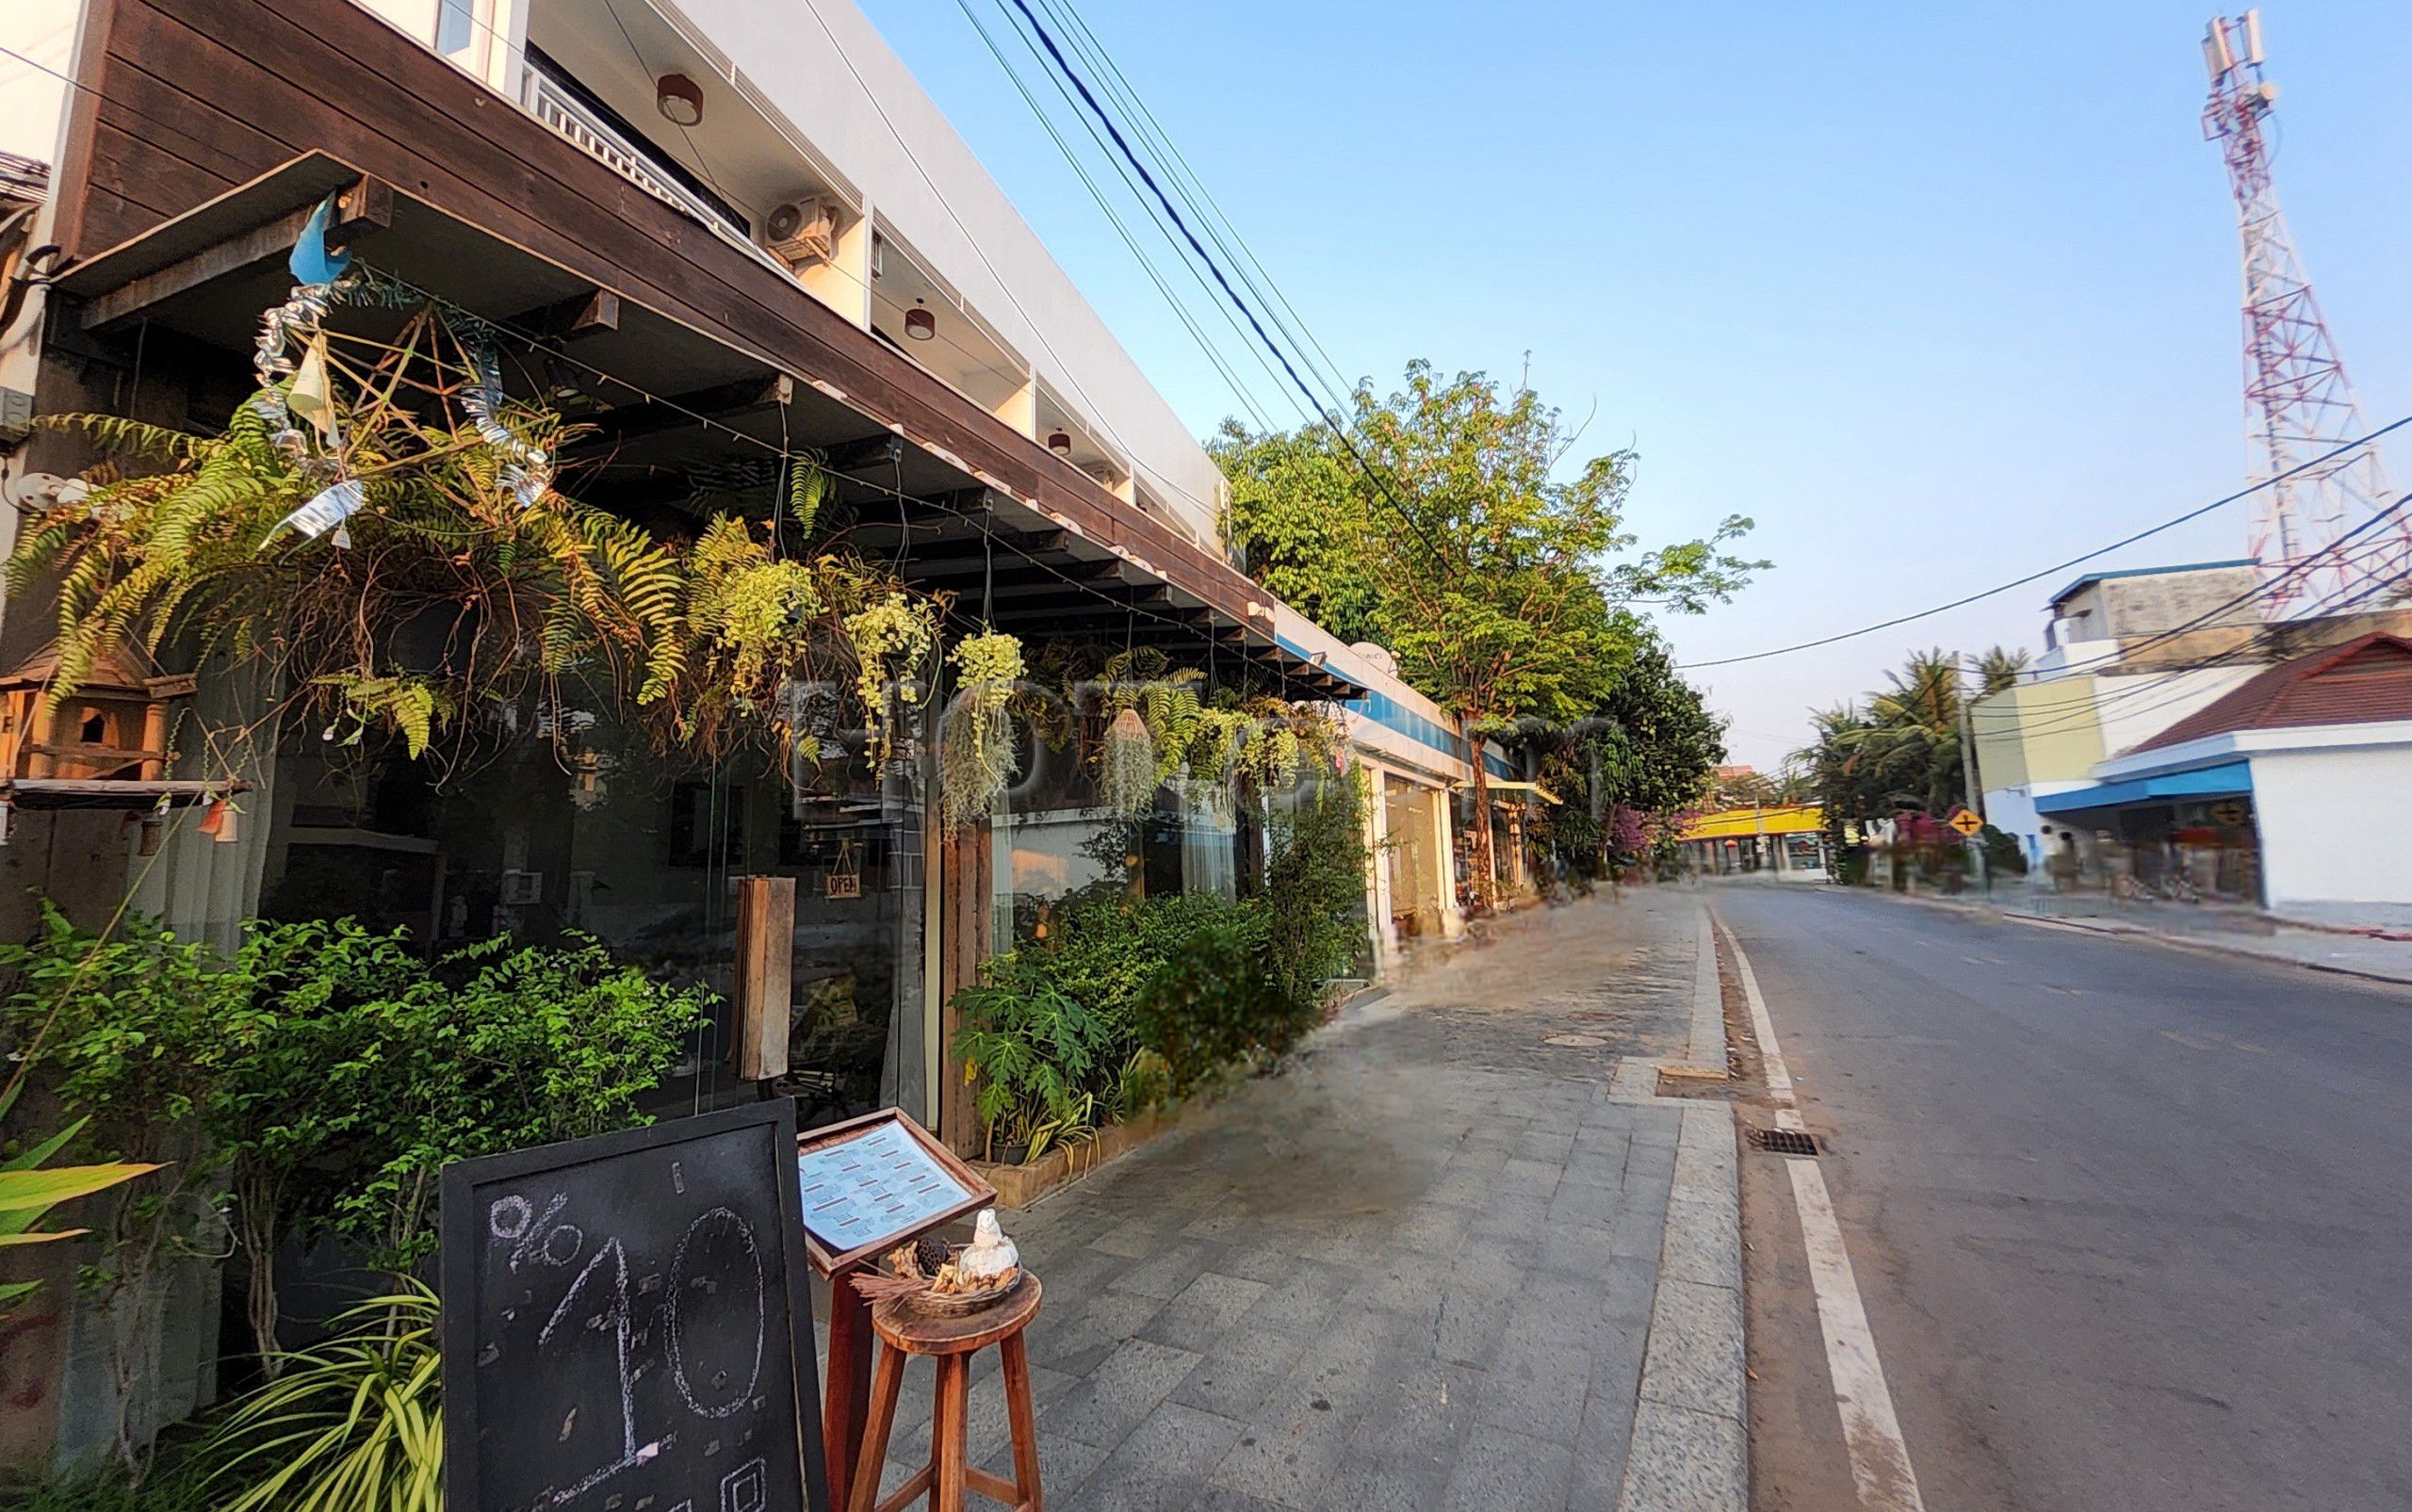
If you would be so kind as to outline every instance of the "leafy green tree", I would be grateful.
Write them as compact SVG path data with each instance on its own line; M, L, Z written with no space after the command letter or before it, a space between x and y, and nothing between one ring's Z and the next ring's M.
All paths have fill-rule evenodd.
M1510 392L1477 372L1443 379L1426 361L1409 364L1403 388L1385 397L1361 383L1345 443L1324 429L1259 436L1227 426L1216 452L1234 476L1232 536L1265 581L1309 613L1350 625L1370 593L1361 623L1396 656L1404 678L1446 708L1471 736L1502 737L1531 722L1569 726L1599 708L1645 628L1622 605L1641 599L1685 613L1728 599L1760 566L1723 550L1751 522L1733 516L1708 537L1638 554L1622 521L1634 457L1621 450L1571 463L1581 434L1528 388ZM1487 903L1495 867L1488 823L1472 826L1478 892ZM1476 810L1490 813L1490 774L1481 760L1472 762Z
M1886 687L1863 700L1813 713L1816 740L1795 756L1825 810L1828 827L1838 841L1843 824L1914 809L1940 816L1969 801L1963 748L1963 657L1935 648L1913 654L1901 667L1886 674ZM1987 694L2013 685L2029 661L2026 653L1996 645L1974 658L1978 684Z

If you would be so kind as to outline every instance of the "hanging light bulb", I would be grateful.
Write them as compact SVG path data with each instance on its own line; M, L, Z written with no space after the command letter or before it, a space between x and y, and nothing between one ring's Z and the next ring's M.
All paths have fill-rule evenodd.
M1065 430L1058 428L1048 436L1046 444L1050 451L1061 457L1069 458L1072 450L1071 438Z
M682 127L692 127L700 123L704 111L704 98L700 87L684 73L672 73L661 75L657 81L657 107L664 118Z
M935 315L917 299L916 307L906 312L904 319L905 332L909 338L921 341L934 339L936 328Z

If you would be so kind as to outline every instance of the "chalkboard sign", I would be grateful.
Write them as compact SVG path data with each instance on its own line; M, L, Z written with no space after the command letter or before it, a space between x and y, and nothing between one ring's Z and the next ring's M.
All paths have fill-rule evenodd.
M443 1171L442 1319L447 1506L459 1512L826 1512L811 1315L796 1180L794 1104L782 1099L641 1129L458 1163Z

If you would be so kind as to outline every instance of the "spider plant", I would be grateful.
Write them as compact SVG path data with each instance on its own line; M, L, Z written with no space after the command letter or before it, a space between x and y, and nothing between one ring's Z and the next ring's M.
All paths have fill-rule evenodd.
M210 1486L232 1483L238 1488L215 1505L222 1512L440 1512L443 1448L436 1296L415 1279L401 1278L399 1292L365 1300L337 1318L338 1335L315 1349L287 1353L281 1375L238 1401L216 1427L204 1451L213 1464Z

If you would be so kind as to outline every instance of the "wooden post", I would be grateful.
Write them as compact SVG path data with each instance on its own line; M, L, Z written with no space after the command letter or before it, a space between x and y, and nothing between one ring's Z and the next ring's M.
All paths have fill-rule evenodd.
M764 1081L787 1074L796 884L791 877L749 876L739 879L735 937L734 1002L731 1052L732 1074L741 1081Z
M145 706L143 723L142 748L147 753L139 767L139 777L145 781L158 781L166 775L165 757L168 734L168 708L164 702L154 699Z
M823 1416L823 1457L831 1507L848 1507L856 1457L864 1439L870 1411L873 1334L870 1304L853 1285L854 1268L836 1271L830 1277L829 1345Z

